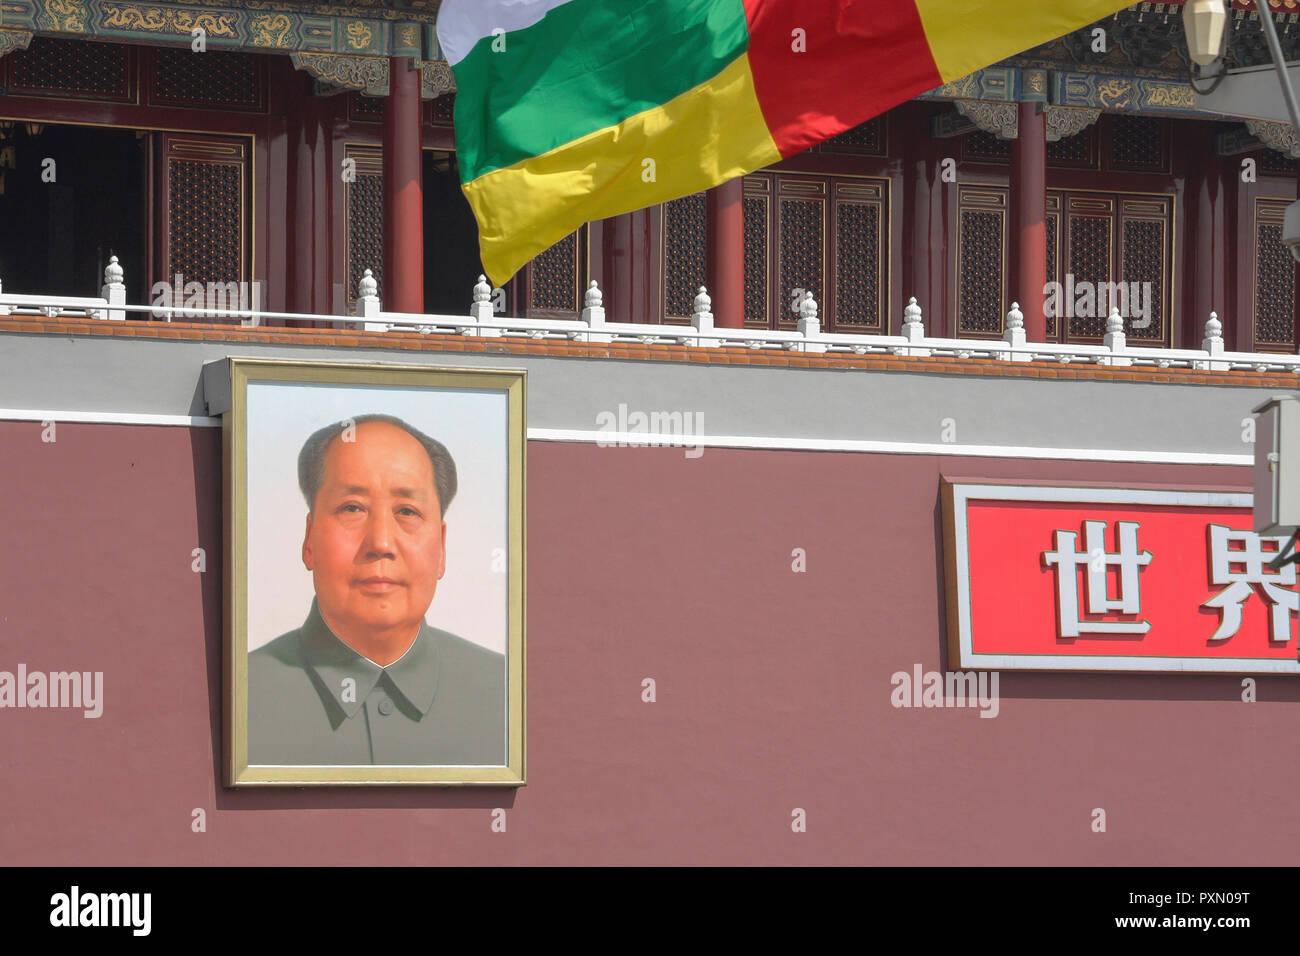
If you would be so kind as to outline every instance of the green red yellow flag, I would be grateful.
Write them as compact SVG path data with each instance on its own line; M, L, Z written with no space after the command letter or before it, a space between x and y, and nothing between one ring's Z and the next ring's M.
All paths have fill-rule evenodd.
M455 128L462 186L479 223L481 256L485 269L497 284L582 224L694 193L799 153L928 90L1103 18L1129 4L1123 0L443 0L438 19L439 42L456 78Z

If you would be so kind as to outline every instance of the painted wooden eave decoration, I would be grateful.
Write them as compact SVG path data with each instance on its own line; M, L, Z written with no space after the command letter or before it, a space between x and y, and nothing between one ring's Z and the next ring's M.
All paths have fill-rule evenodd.
M1300 12L1300 0L1269 0L1269 5L1272 10L1279 13L1292 12ZM1230 0L1230 8L1238 10L1258 11L1255 0ZM1163 6L1183 6L1186 0L1165 0ZM1158 6L1163 4L1145 3L1137 6Z
M1094 111L1205 119L1188 82L1189 56L1183 29L1183 0L1136 3L1099 22L1022 53L923 95L922 99L956 101L954 111L936 118L934 135L958 135L975 125L1008 139L1015 136L1014 112L999 105L1026 101L1043 103L1049 114L1049 136L1056 118L1064 136ZM1253 0L1234 0L1228 20L1226 62L1230 68L1259 66L1272 62ZM1286 60L1300 62L1300 0L1270 0ZM1099 29L1106 42L1098 44Z
M354 89L375 97L388 94L388 59L408 56L422 71L422 97L431 100L455 89L454 78L439 48L434 24L442 0L366 0L345 3L302 0L224 0L159 0L155 2L120 2L116 0L3 0L3 20L0 24L0 55L28 47L34 35L177 47L189 46L200 29L208 49L288 54L294 66L314 76L320 94Z
M438 47L434 27L440 0L364 0L360 2L304 2L300 0L143 0L3 0L2 32L175 46L190 45L196 30L202 30L207 48L331 55L432 58Z

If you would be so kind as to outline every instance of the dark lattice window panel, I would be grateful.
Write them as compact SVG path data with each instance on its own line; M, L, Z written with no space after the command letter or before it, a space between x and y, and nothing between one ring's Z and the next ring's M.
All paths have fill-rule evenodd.
M783 197L779 201L779 301L778 324L793 324L797 318L790 305L793 300L793 290L797 288L812 291L816 299L823 294L825 211L825 202L819 199L799 199Z
M1126 220L1122 226L1122 258L1121 279L1127 283L1151 283L1151 323L1147 328L1137 329L1133 325L1136 303L1130 307L1130 315L1126 317L1126 331L1128 338L1138 344L1162 344L1165 339L1164 315L1166 231L1164 222L1156 220Z
M382 149L370 147L350 147L346 155L356 162L356 179L346 184L345 203L345 222L348 304L354 303L358 295L358 285L366 269L371 269L378 286L381 303L385 294L383 271L384 252L383 231L384 216L383 203Z
M158 49L152 102L156 105L204 108L222 110L266 112L265 58L253 54L215 50L199 54L189 49Z
M1254 335L1256 346L1272 350L1291 351L1295 345L1293 331L1295 263L1282 241L1282 227L1279 223L1256 222L1256 310L1254 318Z
M1086 162L1088 158L1087 138L1085 134L1078 135L1055 141L1048 141L1046 148L1048 162L1054 164L1076 164Z
M961 306L959 316L959 332L969 334L995 334L1001 331L1002 320L1001 297L1001 270L1002 218L997 213L968 210L961 213L960 232L961 250L959 272Z
M1097 126L1093 124L1074 136L1054 141L1048 141L1046 147L1047 163L1050 168L1096 169L1098 165L1098 151Z
M820 144L819 151L829 153L840 153L879 156L885 156L887 152L886 133L886 121L884 116L878 117L842 133Z
M381 175L358 175L355 181L349 184L348 195L348 302L355 302L358 295L358 285L366 269L371 269L380 290L381 301L384 289L383 262L383 179Z
M1070 254L1069 271L1074 275L1076 282L1099 282L1110 281L1110 262L1112 221L1109 217L1071 216L1070 221Z
M453 125L455 97L455 93L447 93L431 102L431 117L433 125Z
M169 253L167 275L183 274L187 283L191 281L224 283L242 280L243 196L242 167L236 164L174 159L170 161L168 205Z
M1051 211L1054 203L1057 210L1059 210L1059 198L1055 196L1048 196L1049 211L1046 216L1046 271L1045 282L1059 281L1059 230L1060 216L1059 211ZM1053 315L1046 318L1048 341L1054 341L1059 333L1057 316Z
M867 331L880 331L882 323L880 276L881 244L881 206L873 203L842 203L836 206L835 265L835 314L833 318L836 327L855 327Z
M754 197L746 196L744 200L744 313L746 322L767 326L770 320L769 311L769 222L769 199L765 196Z
M961 138L961 152L963 162L990 163L997 163L1001 164L1009 162L1011 155L1011 141L1001 138L981 129L975 129Z
M707 266L707 202L705 193L700 192L663 204L664 299L666 316L688 317L693 314L694 299L700 286L704 285Z
M9 94L120 102L133 102L135 98L136 49L120 44L67 40L35 37L28 49L12 52L0 65L9 64Z
M1006 214L1010 191L999 188L962 188L958 198L957 303L957 332L959 336L994 337L1002 333L1005 310L1005 258Z
M1121 114L1115 115L1110 167L1116 170L1165 173L1169 172L1168 124L1166 120Z
M1071 216L1069 222L1070 259L1067 271L1073 275L1076 284L1110 282L1113 219L1109 217ZM1100 339L1105 331L1106 322L1103 316L1079 317L1067 318L1067 332L1070 339Z
M355 92L348 95L348 105L349 119L354 122L378 123L383 121L384 99L379 97L369 97Z
M576 313L581 309L578 300L578 234L575 232L556 243L532 260L531 285L529 300L530 311Z
M1264 149L1254 156L1257 160L1259 173L1270 175L1282 176L1295 180L1300 173L1300 162L1274 149Z

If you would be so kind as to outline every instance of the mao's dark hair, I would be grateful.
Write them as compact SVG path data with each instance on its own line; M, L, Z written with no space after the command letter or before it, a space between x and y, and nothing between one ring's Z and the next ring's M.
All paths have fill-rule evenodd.
M299 485L310 512L314 511L315 501L323 481L325 460L330 444L342 435L348 427L373 422L387 423L402 429L418 441L428 454L433 470L434 482L440 508L440 516L445 518L445 513L457 491L457 473L454 461L444 445L397 417L384 414L366 414L325 426L312 434L304 444L298 457L298 475Z

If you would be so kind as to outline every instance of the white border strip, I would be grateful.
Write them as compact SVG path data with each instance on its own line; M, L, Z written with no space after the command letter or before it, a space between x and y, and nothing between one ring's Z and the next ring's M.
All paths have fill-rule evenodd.
M747 436L691 436L617 432L583 429L528 428L527 439L538 441L601 443L617 445L695 448L717 447L777 450L832 451L1025 459L1068 460L1170 464L1204 464L1254 467L1254 455L1199 452L1153 451L907 442L903 441ZM221 427L221 417L72 410L41 410L0 408L0 420L152 425L190 427Z
M60 410L41 410L0 408L0 421L43 421L85 423L128 424L192 427L221 427L223 420L219 417L96 411Z
M1212 464L1254 467L1254 455L1247 454L1038 447L844 439L734 436L694 436L629 433L580 429L528 428L529 440L603 443L616 445L697 448L718 447L787 450L836 451L980 457L1188 464Z
M1042 501L1046 502L1252 508L1253 494L1230 492L1199 492L1112 488L1084 488L967 484L953 485L953 514L960 657L958 667L993 670L1167 673L1273 673L1300 674L1300 662L1289 660L1133 656L1037 655L1030 656L974 653L970 604L967 509L970 500Z

